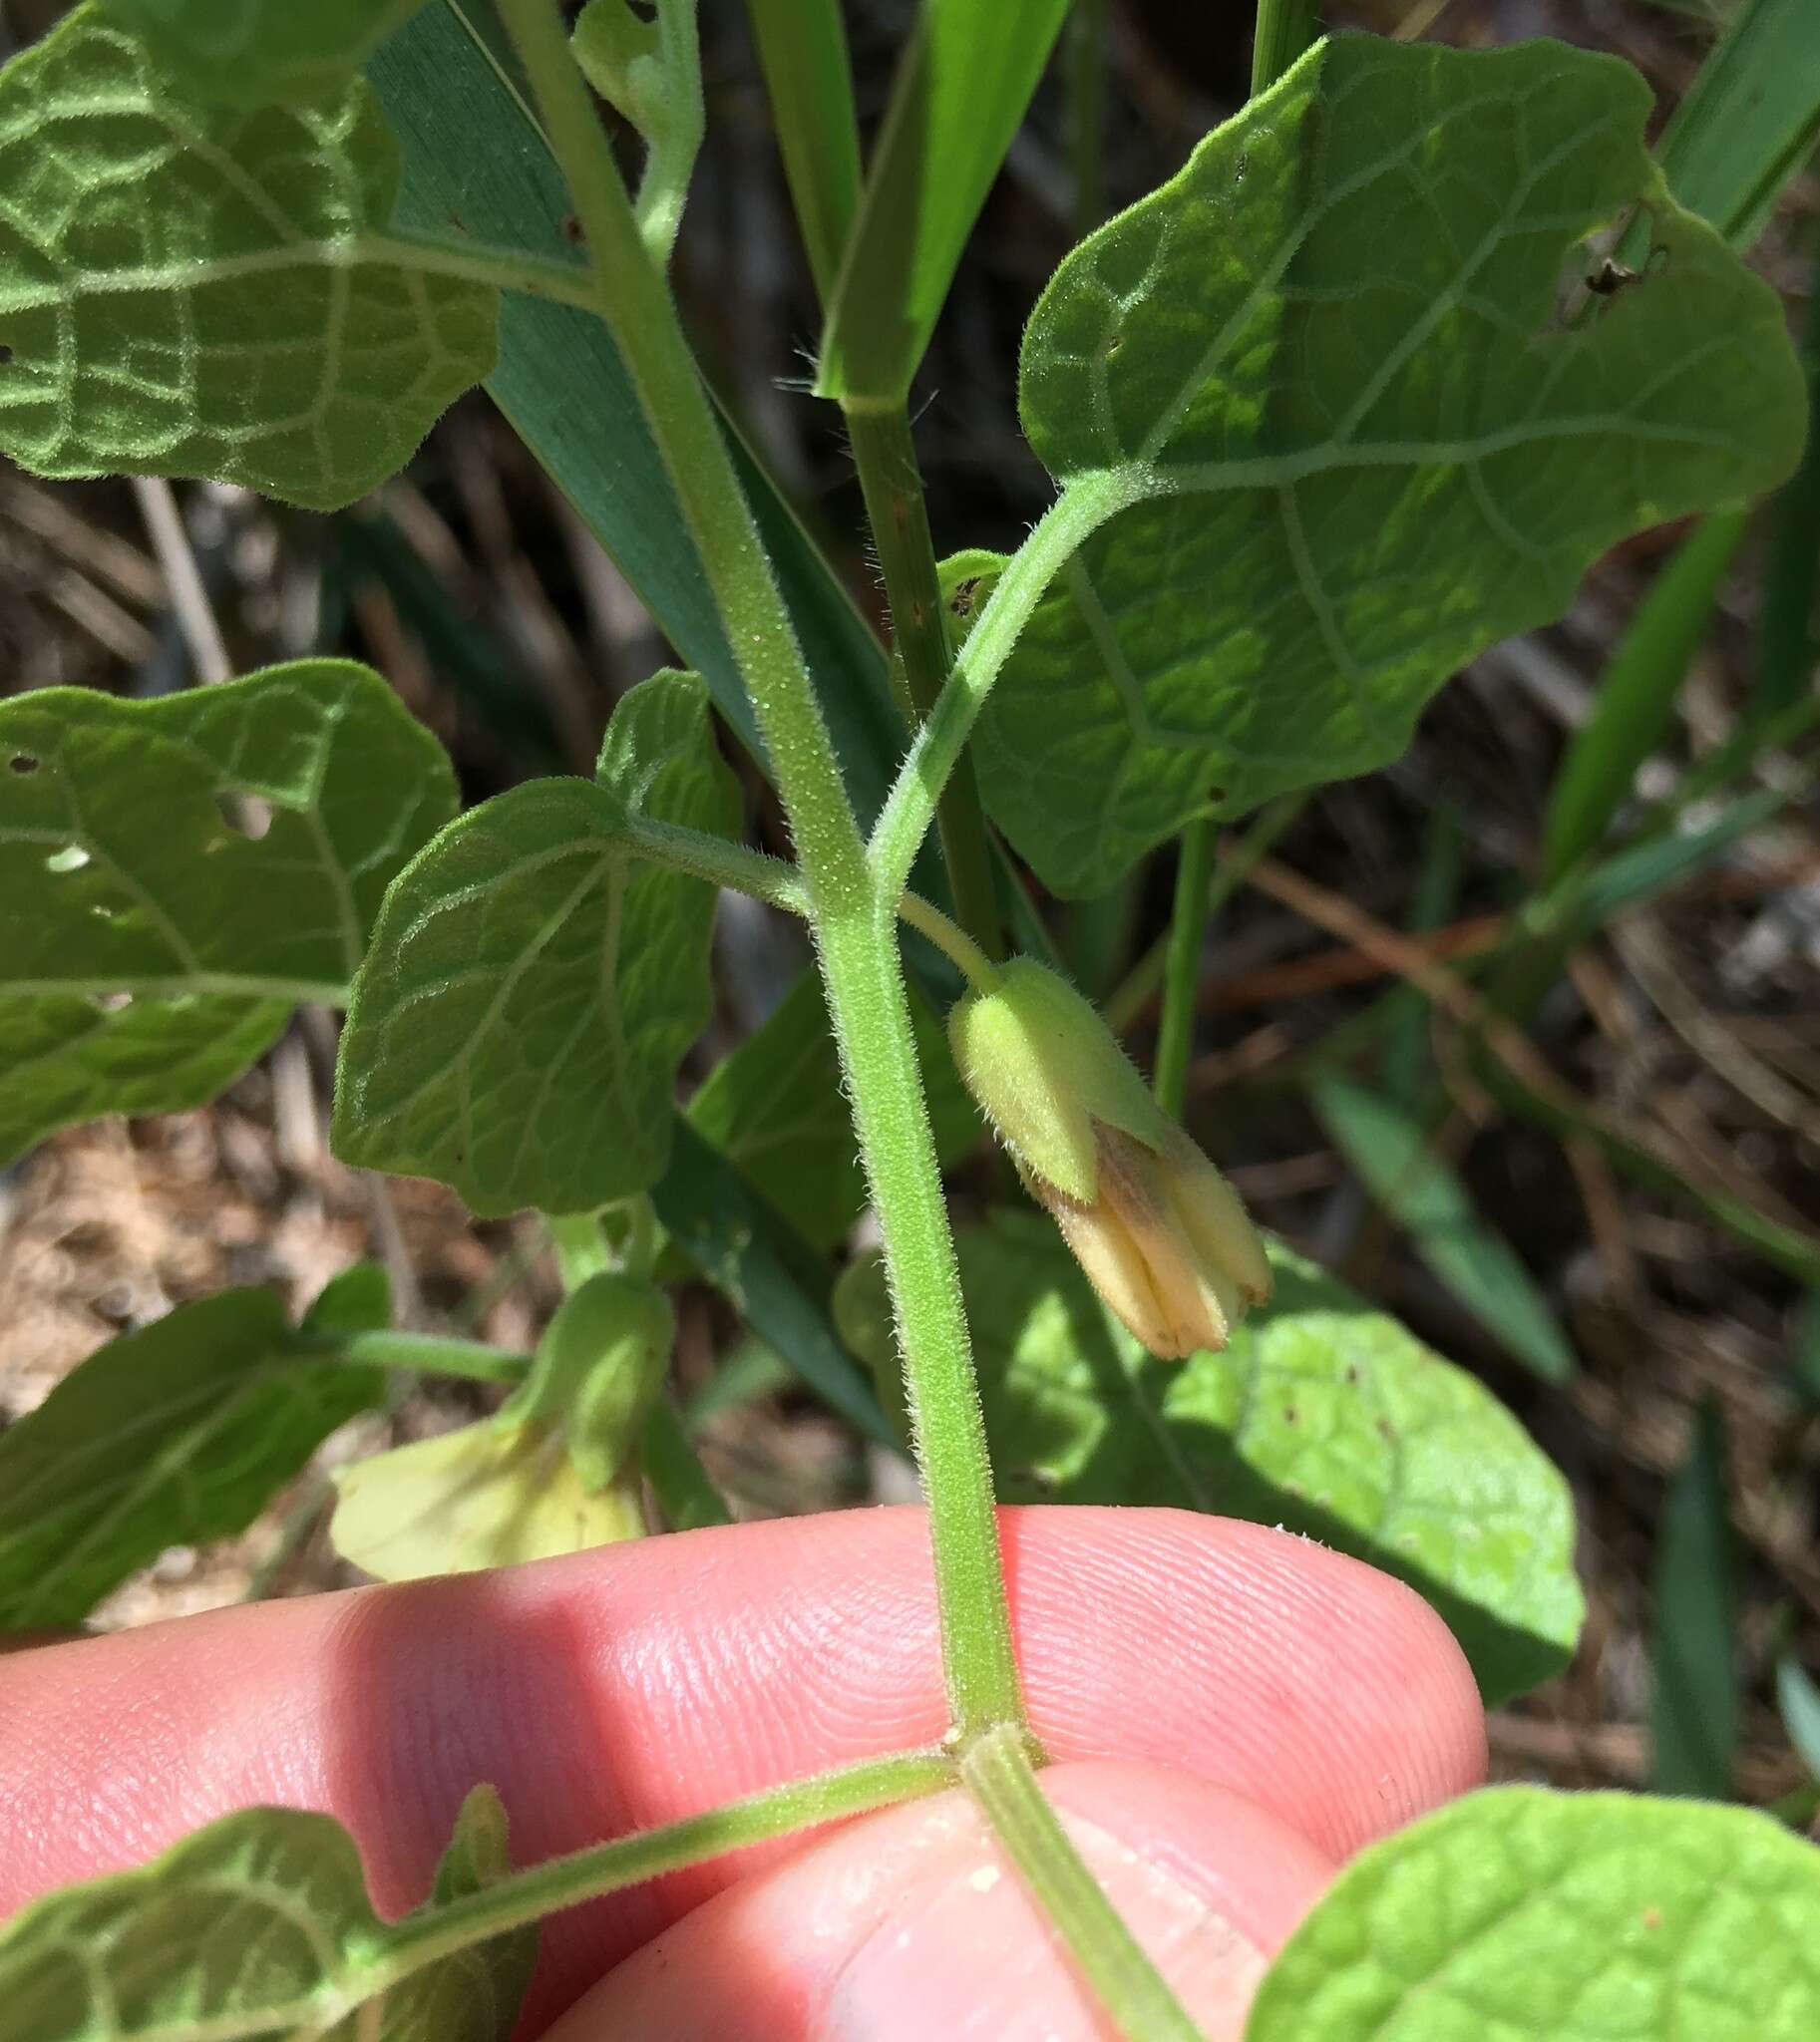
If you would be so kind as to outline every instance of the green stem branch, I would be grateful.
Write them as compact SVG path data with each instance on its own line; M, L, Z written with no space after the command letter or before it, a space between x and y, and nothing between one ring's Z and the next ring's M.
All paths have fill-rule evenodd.
M1162 1013L1153 1074L1153 1092L1165 1112L1179 1120L1185 1101L1187 1072L1197 1018L1201 963L1209 914L1209 892L1219 828L1212 818L1202 817L1191 823L1182 834L1165 959Z
M1134 466L1081 479L1065 488L998 577L936 703L906 758L873 833L868 854L881 889L894 898L904 890L939 800L991 689L1045 590L1085 539L1105 521L1146 495L1151 484Z
M1180 840L1178 870L1164 965L1164 995L1154 1074L1154 1092L1164 1111L1179 1119L1183 1108L1198 1002L1201 963L1209 915L1209 891L1218 830L1211 818L1199 818L1187 827ZM1259 0L1253 58L1252 95L1266 91L1308 47L1317 32L1318 0Z
M393 228L384 234L370 236L362 249L375 260L391 260L423 270L591 310L597 307L599 287L586 263L491 245L462 237L415 229Z
M995 962L951 919L919 895L908 891L899 898L898 911L900 918L922 933L953 962L972 987L986 987L997 976Z
M518 47L578 216L600 286L597 310L616 341L658 445L759 722L792 830L836 1037L884 1242L928 1503L944 1663L951 1706L962 1731L1023 1719L984 1438L954 1257L896 942L895 910L909 873L883 885L867 855L800 648L663 277L651 264L579 73L571 61L555 0L502 0L502 12Z
M1030 1890L1054 1922L1118 2030L1132 2042L1203 2042L1195 2025L1079 1856L1040 1787L1026 1748L1015 1732L1000 1730L978 1740L964 1755L960 1767L965 1784Z
M908 1752L816 1776L731 1803L711 1812L547 1861L403 1923L393 1932L377 1973L363 1980L369 1998L431 1964L492 1937L539 1920L550 1913L761 1842L925 1795L955 1783L954 1761L939 1752Z
M528 1354L448 1336L385 1330L302 1335L311 1344L354 1364L457 1377L485 1382L515 1385L523 1379L531 1363Z
M851 444L889 604L895 643L914 723L919 727L933 711L952 668L932 540L911 433L903 405L853 406L844 408ZM959 758L937 805L937 828L959 924L988 957L1002 958L1001 926L986 828L970 760Z

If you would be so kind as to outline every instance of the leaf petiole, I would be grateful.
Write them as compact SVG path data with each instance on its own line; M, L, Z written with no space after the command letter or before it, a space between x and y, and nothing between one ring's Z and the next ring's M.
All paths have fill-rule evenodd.
M711 1811L547 1861L398 1926L367 1996L385 1990L434 1962L551 1913L749 1846L923 1796L957 1784L956 1761L940 1751L919 1749L820 1774L738 1800Z

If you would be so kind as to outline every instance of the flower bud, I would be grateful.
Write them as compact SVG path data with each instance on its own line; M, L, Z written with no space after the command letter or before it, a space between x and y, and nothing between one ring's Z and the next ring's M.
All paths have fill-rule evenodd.
M1193 1141L1160 1108L1090 1003L1064 980L1033 960L1019 957L1000 968L989 985L968 990L949 1015L949 1034L958 1071L1034 1195L1048 1208L1101 1297L1146 1348L1165 1360L1224 1346L1247 1307L1270 1296L1272 1278L1261 1240L1237 1194Z

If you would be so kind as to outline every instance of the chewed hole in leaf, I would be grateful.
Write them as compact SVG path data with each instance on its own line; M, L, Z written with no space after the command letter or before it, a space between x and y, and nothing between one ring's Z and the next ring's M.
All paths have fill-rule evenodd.
M216 797L216 807L224 824L237 835L255 843L262 840L270 830L274 813L272 803L257 796L227 792Z
M36 773L40 767L40 761L34 756L22 752L12 756L9 762L9 771L18 777L26 777Z
M46 870L56 874L61 874L79 871L91 862L91 854L85 847L73 843L50 854L45 861Z

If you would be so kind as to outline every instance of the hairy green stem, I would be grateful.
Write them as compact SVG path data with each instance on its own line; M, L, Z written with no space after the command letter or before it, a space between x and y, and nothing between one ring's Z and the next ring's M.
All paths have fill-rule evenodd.
M1066 35L1065 73L1067 102L1066 123L1071 173L1073 226L1076 237L1083 237L1101 223L1105 214L1104 146L1107 21L1107 0L1074 0Z
M567 182L600 285L598 311L615 338L662 456L760 724L793 834L836 1037L882 1233L927 1492L944 1664L956 1725L964 1731L1022 1718L987 1457L953 1252L901 969L894 911L909 874L882 885L867 854L798 643L663 277L650 262L579 73L571 62L555 0L503 0L502 7Z
M1087 476L1065 488L996 580L933 710L916 735L873 832L868 853L881 890L893 898L904 890L948 779L959 760L976 719L1017 640L1052 580L1093 530L1150 491L1150 481L1134 467Z
M1029 1888L1058 1927L1097 1996L1129 2042L1203 2042L1197 2028L1073 1847L1038 1782L1026 1746L1014 1731L998 1730L977 1741L964 1754L960 1765L964 1782Z
M1153 1074L1153 1089L1159 1104L1172 1118L1180 1118L1185 1101L1187 1069L1193 1045L1205 933L1209 914L1209 891L1219 826L1209 817L1194 820L1182 834L1165 960L1162 1013Z
M371 259L395 261L419 269L591 310L597 307L599 285L585 263L478 242L462 236L395 227L384 234L366 237L361 251Z
M449 1336L385 1330L370 1330L350 1333L303 1333L297 1337L326 1353L332 1352L349 1363L506 1384L518 1384L530 1366L530 1357L524 1353Z
M545 1862L399 1924L374 1975L362 1980L370 1996L463 1949L565 1908L761 1842L918 1797L955 1784L955 1762L939 1752L919 1751L894 1755L805 1779L737 1801L710 1812Z
M957 967L971 985L981 988L991 984L996 976L996 963L955 922L919 895L908 891L899 898L898 911L900 917L934 943Z
M1217 834L1215 822L1205 817L1192 822L1181 836L1177 876L1165 956L1163 1005L1154 1074L1154 1092L1163 1110L1178 1118L1182 1112L1197 1009L1201 962L1209 913L1209 882L1213 867ZM1252 90L1254 97L1268 89L1308 47L1317 32L1317 0L1259 0L1253 57Z
M650 259L581 73L571 57L556 0L504 0L501 9L529 77L551 147L565 177L597 284L594 307L612 332L661 451L684 519L697 543L709 588L727 624L735 658L761 724L811 893L823 907L856 904L866 893L862 847L824 719L811 687L796 634L684 334L667 281Z
M906 408L896 404L878 408L857 405L844 408L853 454L890 608L896 655L901 659L911 712L918 727L933 711L952 666L928 516ZM970 761L963 756L955 765L938 804L936 822L958 921L978 947L995 960L1004 954L989 842Z
M950 1228L920 1079L892 914L883 907L871 916L831 916L816 929L830 1005L886 1253L886 1268L904 1360L912 1436L928 1504L946 1682L954 1727L965 1736L997 1723L1024 1721L999 1551L991 1475Z
M1263 810L1247 835L1218 865L1211 878L1203 914L1211 921L1306 805L1306 795L1282 795ZM1103 1005L1103 1019L1116 1036L1130 1029L1163 985L1170 937L1169 931L1146 951Z

